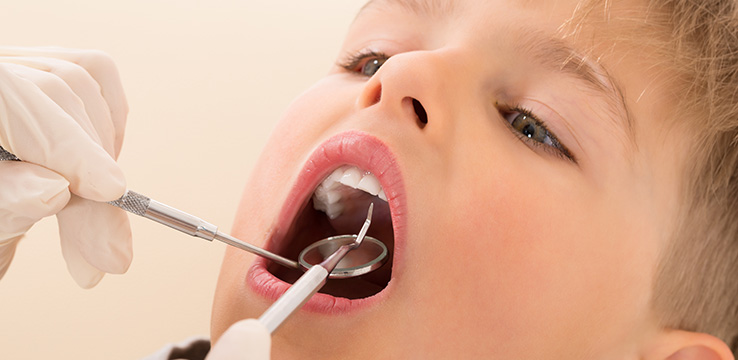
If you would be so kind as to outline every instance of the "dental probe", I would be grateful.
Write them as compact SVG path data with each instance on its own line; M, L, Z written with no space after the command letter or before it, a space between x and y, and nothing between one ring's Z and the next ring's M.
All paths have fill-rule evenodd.
M343 245L318 265L313 266L304 274L273 304L260 316L259 320L272 334L288 318L296 311L300 308L325 284L328 277L347 253L359 247L361 244L371 223L371 219L373 210L373 202L369 207L367 217L355 241L349 244Z
M125 194L118 199L107 203L131 213L157 222L192 236L201 238L212 242L214 239L235 247L269 259L281 265L295 269L301 269L300 265L295 261L283 257L242 241L224 233L218 232L218 227L199 218L159 202L148 197L127 189ZM0 161L21 161L20 159L0 146Z
M157 222L192 236L201 238L209 241L218 240L224 243L252 253L269 259L281 265L295 269L301 269L298 263L250 244L218 231L216 226L199 218L164 204L128 189L121 198L107 203L129 212Z

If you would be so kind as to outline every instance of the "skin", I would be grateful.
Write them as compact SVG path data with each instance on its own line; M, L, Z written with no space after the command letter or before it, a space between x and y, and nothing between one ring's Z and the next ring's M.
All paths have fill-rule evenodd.
M606 96L572 76L541 65L515 41L518 35L537 33L560 39L559 26L572 16L578 1L454 0L452 10L420 12L392 1L374 1L360 13L349 31L339 60L368 48L393 56L370 78L336 66L291 105L263 153L244 192L233 235L263 246L306 157L324 140L347 130L362 130L388 144L402 170L407 200L408 227L404 259L394 267L391 294L373 306L337 316L302 311L291 318L273 337L272 359L339 358L637 359L659 334L650 309L652 276L675 214L681 156L678 130L661 122L671 105L662 88L655 57L629 46L608 46L619 31L600 25L584 27L580 42L564 40L581 53L590 53L618 87L629 111L632 130L625 126L625 112L612 111ZM229 248L223 263L213 310L212 337L214 341L236 320L258 317L271 303L251 290L244 279L255 256ZM576 162L555 154L557 150L523 141L508 124L507 104L529 108L576 158ZM420 100L428 114L428 124L420 127L408 99ZM635 4L618 3L612 12L631 10Z

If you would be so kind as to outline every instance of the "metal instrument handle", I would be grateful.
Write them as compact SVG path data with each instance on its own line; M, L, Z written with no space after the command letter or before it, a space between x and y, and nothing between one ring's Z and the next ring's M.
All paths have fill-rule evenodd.
M157 222L189 235L211 241L216 239L227 244L269 259L284 266L295 269L301 269L297 262L283 257L219 232L217 226L197 217L154 200L144 195L128 189L125 194L118 199L107 203L131 213ZM0 146L0 161L21 161L20 159Z

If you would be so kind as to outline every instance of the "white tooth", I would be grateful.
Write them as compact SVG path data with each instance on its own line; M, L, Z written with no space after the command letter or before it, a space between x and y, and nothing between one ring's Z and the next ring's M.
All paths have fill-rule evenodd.
M356 188L364 191L376 196L382 189L380 184L377 178L373 174L367 173L369 174L365 174L358 184Z
M333 204L339 201L343 195L338 191L326 189L326 187L320 184L316 189L314 193L314 201L320 202L324 204Z
M345 209L346 203L350 203L362 194L349 188L357 189L378 197L387 202L387 197L385 192L378 180L373 174L364 171L355 166L345 165L333 171L320 185L316 187L313 196L313 205L316 210L322 211L332 220L341 216Z
M317 186L314 192L314 195L316 195L320 197L323 197L327 191L324 185L322 184L321 184Z
M329 205L329 207L325 210L326 214L331 220L335 219L340 216L344 209L344 207L342 203L337 203L335 204Z
M358 185L362 178L362 171L355 167L351 167L345 171L343 175L340 180L340 183L353 188L357 188Z
M333 205L340 201L342 197L342 192L338 189L343 186L339 181L348 167L344 166L333 171L316 189L313 195L313 205L314 209L322 211L328 214L329 213L334 214L334 217L340 215L342 209L333 209Z
M388 201L387 195L386 194L384 190L385 189L382 189L377 196L381 199L385 201Z
M317 189L316 190L313 195L314 208L319 210L323 209L323 210L327 207L326 190L322 187Z
M341 200L342 196L342 195L340 191L328 190L326 193L326 197L325 199L328 204L334 204Z
M347 169L348 168L344 166L339 168L335 170L323 181L322 185L326 187L326 189L333 189L339 186L341 177L342 177Z

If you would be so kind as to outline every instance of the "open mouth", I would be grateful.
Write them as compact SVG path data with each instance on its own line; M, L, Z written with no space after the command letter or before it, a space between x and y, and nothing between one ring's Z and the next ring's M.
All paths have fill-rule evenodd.
M265 249L296 261L300 252L310 244L334 235L356 234L360 230L370 203L374 203L375 209L368 235L382 241L388 250L388 260L381 268L357 278L345 279L329 279L319 294L315 294L303 307L309 312L337 314L360 309L379 303L391 293L403 268L404 251L407 223L407 209L405 189L399 163L388 146L377 138L362 131L352 130L330 137L310 155L286 198L281 211L270 229ZM290 270L263 258L257 258L249 269L246 280L251 290L272 301L282 296L303 273L297 270Z
M377 270L361 276L347 279L329 279L324 287L319 292L330 295L354 300L370 297L382 291L389 284L392 274L395 236L390 208L386 194L378 178L369 171L353 165L343 165L336 168L315 187L306 197L284 236L272 250L285 257L292 259L297 259L301 251L311 244L322 239L338 235L357 234L363 223L370 203L374 204L372 223L367 234L383 242L389 251L387 263ZM274 276L290 284L294 283L304 272L287 268L271 262L266 269Z

